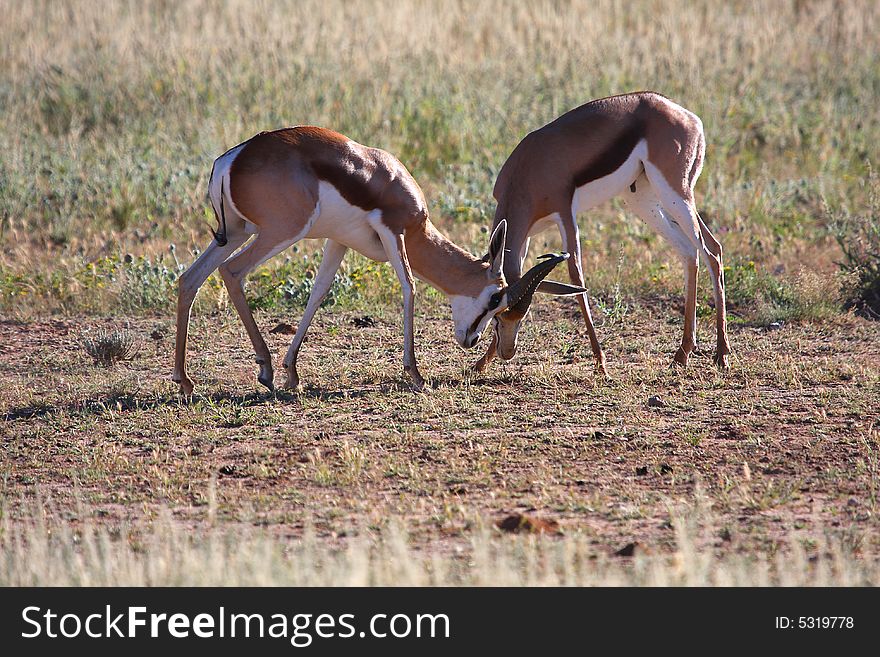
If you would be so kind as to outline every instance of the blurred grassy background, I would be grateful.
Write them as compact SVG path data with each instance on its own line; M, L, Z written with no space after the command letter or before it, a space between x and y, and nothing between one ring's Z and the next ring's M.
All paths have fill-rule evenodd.
M205 0L89 3L0 1L0 312L17 318L49 313L170 313L176 276L210 240L205 190L212 158L261 130L299 124L321 124L398 155L425 189L435 223L461 245L482 252L494 209L491 193L495 175L512 148L528 132L592 98L639 89L657 89L702 116L708 140L707 162L697 190L701 211L725 245L732 310L746 321L821 317L838 311L842 288L862 270L841 275L836 263L843 255L837 240L854 216L877 233L879 208L870 205L869 161L880 142L879 3L798 0L789 2L615 0L432 2L415 0L384 2ZM681 298L681 267L659 238L614 202L581 217L586 276L602 309ZM261 308L303 305L318 243L305 243L254 274L248 293ZM333 300L337 303L398 303L392 270L349 255ZM223 286L212 278L199 303L224 306Z

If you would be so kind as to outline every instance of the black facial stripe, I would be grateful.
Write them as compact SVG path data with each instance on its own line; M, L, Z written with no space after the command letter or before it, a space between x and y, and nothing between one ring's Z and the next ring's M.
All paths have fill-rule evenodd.
M473 334L476 330L488 311L486 311L477 317L468 330L468 335Z

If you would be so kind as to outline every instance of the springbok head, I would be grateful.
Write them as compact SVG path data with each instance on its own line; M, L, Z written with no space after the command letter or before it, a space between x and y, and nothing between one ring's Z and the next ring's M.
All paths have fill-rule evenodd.
M497 341L497 353L504 360L512 359L516 352L518 334L523 320L528 313L535 291L558 296L569 296L583 293L586 288L552 281L544 280L554 267L569 258L569 253L544 254L538 258L539 262L508 288L508 308L495 316L495 329Z
M542 282L556 265L568 259L569 254L549 254L539 257L540 262L529 270L518 280L507 286L503 271L507 223L502 220L491 235L488 252L484 259L488 265L485 271L487 285L475 296L458 296L451 299L456 339L463 348L471 348L477 344L489 323L494 319L499 339L499 352L503 343L506 351L501 352L503 358L510 358L515 354L517 333L522 320L528 312L533 297L540 285L542 292L558 295L571 295L583 292L584 288L547 281L542 287Z

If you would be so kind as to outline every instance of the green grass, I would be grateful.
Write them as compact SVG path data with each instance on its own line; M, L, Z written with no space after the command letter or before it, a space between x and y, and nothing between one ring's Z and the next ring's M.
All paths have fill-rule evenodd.
M822 205L859 209L869 201L864 181L880 130L878 51L873 46L880 12L874 2L736 3L723 6L670 0L659 15L653 2L631 2L623 12L615 2L487 2L466 9L437 2L388 2L370 6L318 0L294 12L281 2L255 6L192 0L178 4L106 2L99 7L47 2L17 3L4 0L0 42L0 219L0 311L20 317L41 313L167 312L174 295L173 278L209 241L205 187L212 158L260 130L299 123L322 124L398 155L425 188L435 221L458 242L480 253L494 209L491 194L494 175L519 138L566 110L598 96L644 88L660 90L702 116L708 139L707 165L698 187L700 210L721 238L732 263L754 263L755 270L734 283L743 308L759 308L766 316L814 318L816 312L797 303L799 265L830 277L842 255ZM658 239L614 202L583 219L587 281L601 299L680 294L681 278L676 260ZM301 305L313 262L301 265L278 258L256 274L256 306L268 308ZM339 300L373 306L386 300L387 273L353 294L343 276L337 289ZM225 303L215 280L208 306ZM308 257L318 245L302 244L300 254ZM170 244L177 245L176 262L167 257ZM99 278L86 280L90 264Z

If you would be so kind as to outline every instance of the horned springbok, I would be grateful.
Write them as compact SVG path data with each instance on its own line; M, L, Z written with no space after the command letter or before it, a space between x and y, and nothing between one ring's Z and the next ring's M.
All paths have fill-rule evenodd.
M704 164L705 138L699 117L656 92L639 92L595 100L572 110L523 138L502 167L492 193L497 201L494 225L507 224L507 247L515 257L506 258L504 271L507 282L519 280L531 237L555 225L562 235L563 250L572 254L568 262L569 276L575 285L584 286L577 215L616 196L672 245L683 262L685 278L684 334L673 362L685 366L696 347L696 300L698 261L702 257L712 277L716 313L717 343L714 361L720 368L728 368L729 343L727 337L722 247L699 215L694 201L694 186ZM478 372L484 369L496 352L505 360L515 355L518 331L528 308L514 307L495 316L494 336L485 355L473 366ZM596 334L586 292L577 296L599 373L607 375L605 357Z
M512 286L506 286L503 270L507 223L499 220L490 237L488 255L481 259L469 254L438 232L429 219L426 203L419 185L397 159L385 151L364 146L328 129L306 126L261 133L227 151L214 162L208 192L219 226L214 240L179 279L174 379L186 396L193 392L193 381L187 376L185 359L190 310L198 289L217 267L252 343L260 369L258 381L272 390L274 377L270 354L243 293L243 279L254 268L303 238L326 238L322 260L302 318L283 363L287 371L287 387L300 389L296 358L313 317L330 287L348 247L372 259L391 262L402 286L404 304L404 367L416 389L425 387L415 360L413 330L415 275L446 294L451 304L457 342L464 348L474 347L493 316L511 306L527 306L539 283L567 254L548 257L529 271ZM553 294L580 294L585 288L556 285ZM234 253L255 233L254 239L239 252Z

